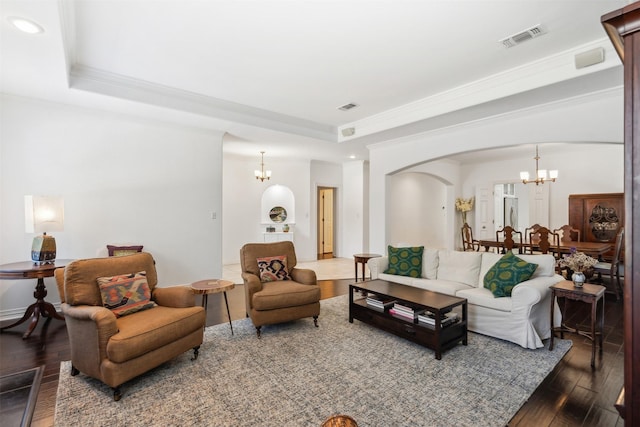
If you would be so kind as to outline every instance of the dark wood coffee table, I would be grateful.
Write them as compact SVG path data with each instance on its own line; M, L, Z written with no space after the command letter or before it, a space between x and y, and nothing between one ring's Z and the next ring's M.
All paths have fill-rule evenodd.
M460 342L467 346L467 299L460 298L383 280L373 280L350 285L349 300L349 322L353 324L353 319L357 319L363 322L434 350L436 359L440 361L443 351L452 348ZM388 308L382 311L374 309L367 305L366 298L361 295L374 294L384 298L394 299L400 303L406 303L426 309L435 314L435 325L427 326L415 321L401 319L390 314ZM444 314L449 312L456 307L461 307L462 314L460 319L454 323L442 326L441 319Z

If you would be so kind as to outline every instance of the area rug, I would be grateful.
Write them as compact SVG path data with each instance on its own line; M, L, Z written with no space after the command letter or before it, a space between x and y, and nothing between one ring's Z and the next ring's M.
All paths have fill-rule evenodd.
M207 328L199 359L191 362L189 352L123 385L123 398L113 402L111 389L98 381L82 375L69 376L70 362L63 362L61 366L55 413L55 426L180 426L191 425L224 426L319 426L331 415L348 414L361 426L505 426L526 400L571 347L570 340L557 340L553 352L545 348L534 350L524 349L515 344L470 332L467 346L459 345L444 353L441 361L435 360L433 351L354 320L353 324L348 323L348 296L322 300L318 329L310 318L264 328L259 340L249 319L235 320L232 337L228 323Z

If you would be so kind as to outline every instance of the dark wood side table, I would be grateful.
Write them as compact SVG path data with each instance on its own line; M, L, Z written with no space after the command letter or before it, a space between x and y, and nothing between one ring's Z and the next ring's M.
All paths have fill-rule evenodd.
M365 267L369 259L378 257L382 257L380 254L366 253L359 254L354 254L355 279L356 283L358 280L358 264L361 264L362 276L362 280L365 281Z
M228 303L227 295L226 291L234 288L235 284L231 281L219 279L210 279L208 280L203 280L195 282L190 285L194 294L202 294L202 305L207 311L208 297L209 294L218 293L223 292L230 326L233 336L233 328Z
M55 268L60 268L73 261L66 259L64 260L57 260L52 264L36 265L31 261L11 263L0 265L0 279L5 280L28 279L37 279L37 282L34 294L36 301L27 308L23 317L13 324L0 328L2 330L12 328L25 322L31 318L30 324L27 330L23 335L23 339L28 338L37 325L41 316L46 317L48 322L53 318L64 321L64 317L58 314L54 306L50 303L44 300L47 294L44 278L53 276Z
M604 320L604 293L606 288L603 286L585 283L582 287L575 287L572 281L564 280L550 287L552 292L551 307L551 334L549 350L553 350L555 332L559 332L562 339L564 331L573 332L588 338L592 341L592 347L591 368L595 369L595 359L596 341L598 341L600 354L602 354L602 347ZM577 327L573 328L566 325L563 320L560 327L554 328L554 303L557 298L565 298L561 308L562 318L566 318L566 300L580 301L591 305L590 324L590 331L581 331ZM598 320L597 307L601 300L601 314ZM598 330L596 330L596 323L598 323Z

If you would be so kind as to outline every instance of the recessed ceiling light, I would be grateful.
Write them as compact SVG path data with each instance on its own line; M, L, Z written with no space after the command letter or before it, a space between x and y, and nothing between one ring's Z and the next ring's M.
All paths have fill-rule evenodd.
M349 157L350 159L354 159L357 157L354 155L350 155Z
M7 17L8 21L15 27L21 31L30 34L38 34L44 32L44 28L38 24L33 21L24 18L18 17Z

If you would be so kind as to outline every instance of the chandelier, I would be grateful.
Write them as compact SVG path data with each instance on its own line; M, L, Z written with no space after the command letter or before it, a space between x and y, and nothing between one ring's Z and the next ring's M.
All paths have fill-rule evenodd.
M520 172L520 178L524 184L533 183L537 185L542 184L547 181L555 182L558 176L558 170L550 170L547 177L547 170L543 169L539 169L538 165L540 157L538 153L538 147L536 144L536 156L534 157L536 165L535 168L535 179L529 179L530 177L529 172L525 171Z
M261 181L262 182L265 180L269 180L271 176L271 172L272 171L268 170L265 171L264 164L264 151L261 151L261 157L260 170L255 169L257 170L254 171L256 179Z

